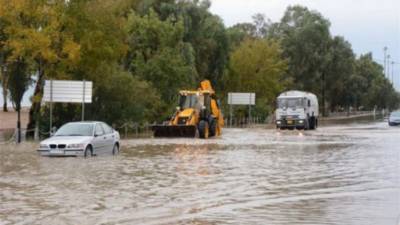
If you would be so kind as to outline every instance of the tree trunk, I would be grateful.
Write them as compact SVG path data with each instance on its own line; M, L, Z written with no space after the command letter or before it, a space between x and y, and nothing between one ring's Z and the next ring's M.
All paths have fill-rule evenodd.
M17 123L17 143L21 143L21 128L20 115L21 107L17 107L17 116L18 114Z
M33 101L29 111L29 121L28 123L26 136L32 138L34 137L34 130L36 125L39 118L41 102L43 93L44 84L44 80L45 76L44 77L44 72L40 63L39 64L38 77L34 92L33 99L34 97L34 101Z
M1 84L2 82L3 105L3 111L6 112L8 111L7 100L8 93L7 78L6 74L3 69L3 67L4 66L0 65L0 73L2 81Z

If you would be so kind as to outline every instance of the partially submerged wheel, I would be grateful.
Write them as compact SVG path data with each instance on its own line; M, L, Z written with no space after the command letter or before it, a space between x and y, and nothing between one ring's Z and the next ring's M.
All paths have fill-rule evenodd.
M112 154L115 155L119 154L119 145L118 144L114 144L113 151L112 149Z
M216 136L217 130L217 122L215 118L212 118L208 121L210 121L209 126L209 136L211 137Z
M91 146L87 146L84 152L84 157L87 158L92 156L93 155L92 148Z
M202 119L199 123L198 129L199 131L199 137L203 139L207 139L209 136L209 125L207 121L203 120Z
M314 130L316 126L316 122L315 117L310 117L309 120L309 128L310 130Z

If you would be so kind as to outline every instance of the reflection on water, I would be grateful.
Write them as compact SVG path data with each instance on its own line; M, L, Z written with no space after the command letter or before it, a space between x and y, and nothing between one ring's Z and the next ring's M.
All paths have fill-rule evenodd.
M119 156L103 156L90 159L76 158L46 158L36 156L34 145L12 146L0 146L0 224L198 224L202 225L221 224L353 224L395 225L400 211L400 166L399 129L389 128L383 123L368 124L324 127L316 131L281 131L258 129L247 130L226 129L223 138L209 140L187 139L147 139L127 141Z

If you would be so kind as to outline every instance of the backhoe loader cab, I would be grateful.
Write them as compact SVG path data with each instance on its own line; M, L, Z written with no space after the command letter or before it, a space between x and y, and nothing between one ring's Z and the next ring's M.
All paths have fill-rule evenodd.
M154 136L157 137L194 137L198 136L201 138L206 138L220 135L223 124L223 118L216 100L214 92L209 81L203 81L201 84L199 89L195 91L184 90L179 92L179 104L175 113L167 125L159 125L153 126Z

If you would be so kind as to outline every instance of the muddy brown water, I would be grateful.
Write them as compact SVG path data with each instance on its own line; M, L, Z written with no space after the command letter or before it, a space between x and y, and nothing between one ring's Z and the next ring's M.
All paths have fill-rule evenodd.
M259 129L225 129L222 138L208 140L188 139L144 139L125 141L121 154L117 156L100 156L89 159L77 158L48 158L36 156L34 144L0 146L0 224L198 224L202 225L221 224L280 224L397 225L400 212L400 128L389 128L385 122L361 123L321 127L316 131L282 131Z

